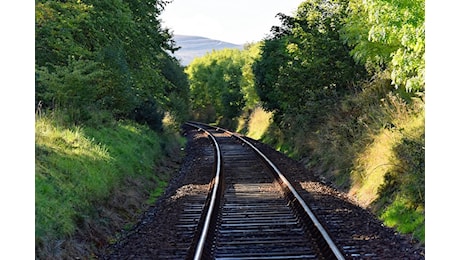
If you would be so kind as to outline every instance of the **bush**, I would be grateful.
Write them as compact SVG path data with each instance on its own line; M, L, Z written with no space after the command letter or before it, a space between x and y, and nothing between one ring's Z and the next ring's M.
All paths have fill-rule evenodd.
M150 127L149 128L155 131L161 131L162 129L162 120L164 116L164 113L159 112L155 102L152 100L148 100L144 102L132 112L132 118L137 122L141 124L146 124Z

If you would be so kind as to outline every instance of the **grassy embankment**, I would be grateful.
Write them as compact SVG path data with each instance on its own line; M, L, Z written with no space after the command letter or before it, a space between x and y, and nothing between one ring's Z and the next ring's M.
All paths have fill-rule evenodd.
M414 98L409 102L404 102L395 92L388 93L389 81L382 77L366 85L354 95L351 95L341 102L337 109L326 116L327 120L319 124L313 131L306 126L297 126L298 133L286 133L269 123L270 114L255 110L247 120L240 120L239 130L253 137L271 145L278 150L305 163L306 167L314 170L357 199L362 206L371 209L386 225L396 228L399 232L411 234L419 241L423 243L425 230L424 221L424 128L424 99ZM264 129L264 133L259 132Z
M69 127L59 122L59 116L48 116L36 119L35 128L35 202L36 214L35 227L36 257L45 259L89 256L102 246L116 239L116 232L130 227L141 211L153 203L162 193L167 184L171 171L161 170L168 160L166 156L179 146L182 139L171 133L157 133L142 125L127 121L111 121L101 126L77 126Z

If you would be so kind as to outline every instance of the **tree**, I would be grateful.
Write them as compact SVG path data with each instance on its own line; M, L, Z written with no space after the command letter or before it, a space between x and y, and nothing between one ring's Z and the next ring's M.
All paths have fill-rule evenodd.
M424 4L424 0L395 0L391 1L385 0L376 0L364 1L350 0L349 7L349 14L342 32L342 38L353 48L351 52L354 58L359 62L366 65L368 69L372 71L389 69L391 73L391 78L395 87L402 87L408 92L424 91L424 75L425 66L424 55L425 49Z
M350 83L362 77L365 73L362 66L357 65L349 55L350 49L342 42L339 32L343 25L343 20L346 15L346 1L336 0L306 0L299 6L294 17L279 14L282 23L282 27L273 27L271 37L267 38L263 44L261 57L254 65L254 71L256 79L256 87L265 107L280 114L303 114L312 122L316 120L346 92Z
M139 118L136 114L142 106L150 111L154 106L160 115L164 110L170 110L176 119L185 120L187 111L188 87L183 70L178 61L170 56L166 51L176 51L170 32L162 28L158 17L167 2L162 0L150 1L131 0L125 1L120 0L50 1L40 0L36 4L36 102L41 101L49 108L55 108L55 100L61 100L59 106L66 108L79 108L82 102L62 102L62 100L86 100L93 111L104 110L109 111L117 118ZM99 79L88 81L82 73L85 66L92 69L91 75L98 75ZM92 91L81 91L77 82L85 82ZM70 73L74 77L71 81L64 73ZM61 93L67 93L68 97L63 99Z
M196 117L210 121L223 120L230 121L239 116L246 102L243 88L247 88L247 81L244 80L242 69L246 63L245 57L240 50L232 49L224 49L219 51L214 51L200 58L193 60L186 70L190 81L190 85L191 105Z

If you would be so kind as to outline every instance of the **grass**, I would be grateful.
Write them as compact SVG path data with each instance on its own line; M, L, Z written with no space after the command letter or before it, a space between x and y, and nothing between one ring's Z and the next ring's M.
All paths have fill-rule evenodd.
M261 140L294 159L302 161L307 168L322 176L344 191L355 197L363 207L367 207L387 225L393 227L400 232L412 234L415 239L424 244L424 133L425 129L424 100L415 96L410 102L407 95L403 97L391 87L388 73L383 73L372 81L364 83L361 87L357 86L353 93L341 99L333 109L318 112L322 120L308 123L309 115L300 113L293 115L285 114L281 115L285 124L281 127L272 123Z
M273 113L265 111L259 106L257 106L248 113L247 112L238 119L238 125L236 131L256 140L260 140L268 130L270 125Z
M355 160L355 166L351 174L352 182L349 194L356 197L360 201L363 206L369 206L379 196L378 191L379 186L384 183L384 175L395 166L391 162L393 156L392 149L397 139L396 134L386 129L382 129L380 133L372 137L374 141L359 154Z
M114 159L109 153L106 147L97 144L83 134L81 128L69 129L63 129L56 126L48 119L39 119L36 123L36 166L35 183L36 191L35 195L36 201L36 238L71 235L76 228L75 220L80 211L89 206L92 199L102 197L108 194L110 185L112 186L116 176L111 170L114 166Z
M169 174L156 172L156 167L163 159L167 150L172 148L168 146L166 140L174 141L176 137L161 135L152 131L145 126L128 121L120 121L97 127L85 127L81 126L67 127L60 124L58 119L52 116L36 118L35 132L35 235L37 255L46 258L55 253L60 255L56 257L67 257L61 252L45 252L52 241L60 241L72 239L76 233L80 232L90 223L97 227L98 221L102 221L100 214L108 210L106 206L113 202L118 193L119 197L123 197L127 207L138 207L138 203L133 203L128 194L146 194L145 198L137 198L133 200L144 200L151 205L162 193L168 182ZM126 192L129 183L134 184L136 192ZM123 214L126 221L129 217L127 213L114 212L107 215ZM121 208L123 205L114 205Z
M261 107L256 107L258 108L255 108L250 118L248 125L248 132L247 136L248 136L256 140L257 140L261 139L266 132L270 124L271 116L272 118L272 113L264 111Z
M372 143L355 156L353 170L351 174L352 180L349 194L355 196L363 206L371 208L387 226L396 228L400 233L410 233L420 242L424 243L424 173L424 140L425 118L423 106L417 107L422 103L415 103L411 109L406 109L404 104L395 104L391 127L385 126L381 128L377 134L371 134Z

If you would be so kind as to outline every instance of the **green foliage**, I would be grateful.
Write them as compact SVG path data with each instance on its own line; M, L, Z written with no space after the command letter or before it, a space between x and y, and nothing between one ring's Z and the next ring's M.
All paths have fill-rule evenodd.
M156 104L153 100L150 100L146 101L133 111L133 116L132 116L136 122L143 124L147 124L150 128L151 129L157 131L161 131L162 129L162 124L163 114L159 112Z
M284 124L281 114L296 115L301 113L309 117L307 124L315 121L347 90L349 83L360 78L364 71L349 56L349 48L342 43L338 32L341 28L346 6L344 1L309 0L302 3L298 8L295 17L279 14L283 24L281 28L276 27L272 29L272 37L263 42L261 58L254 65L254 71L256 79L256 87L265 108L280 113L274 117L277 124Z
M184 68L179 65L178 61L170 56L166 55L162 55L162 58L160 59L161 65L161 69L162 73L166 79L165 86L165 94L163 97L163 102L165 110L169 111L171 115L175 121L180 123L186 121L189 115L190 99L189 101L190 93L189 84L187 76L184 72Z
M257 59L253 65L253 69L255 78L255 87L265 109L272 111L279 111L282 107L282 90L278 87L279 83L277 83L279 75L284 63L289 57L284 47L286 40L282 39L273 39L264 41L261 47L261 58Z
M69 59L69 66L56 66L51 69L45 67L41 67L36 70L36 100L41 100L46 104L50 104L54 107L65 108L72 122L77 122L88 119L90 110L96 108L99 103L104 102L100 97L104 97L104 93L110 82L107 71L101 69L101 63L92 61L86 61Z
M425 239L425 219L424 212L423 208L415 208L411 207L402 199L397 199L396 201L386 208L383 212L380 217L384 221L385 225L396 228L399 232L407 234L408 233L412 233L414 238L423 243Z
M260 57L260 51L261 43L257 43L253 44L246 44L242 55L244 56L245 62L241 70L242 70L241 89L244 95L245 105L246 110L250 109L254 109L260 103L260 99L255 88L255 77L252 69L254 61Z
M217 121L229 127L234 127L232 121L238 117L242 112L243 108L248 104L254 104L258 101L253 86L253 74L250 70L254 55L257 56L258 47L249 47L244 51L233 49L226 49L209 53L201 58L197 58L187 67L186 72L189 78L190 84L191 105L197 119L207 121ZM209 115L209 111L213 111L213 114Z
M368 69L373 71L388 68L391 72L391 77L395 87L403 87L409 92L424 91L424 72L425 68L424 53L425 51L424 0L398 0L394 1L374 0L368 1L350 0L349 7L349 14L342 32L342 37L353 49L351 53L356 60L367 65Z
M305 162L306 166L357 197L362 205L369 206L382 217L387 225L393 226L402 232L412 233L420 241L424 240L424 137L424 87L424 1L398 0L394 1L378 0L363 1L357 0L307 0L302 3L293 17L279 13L282 26L272 28L272 34L262 44L260 56L253 65L256 89L265 109L274 112L272 123L262 140L290 156Z
M95 111L102 110L112 111L114 118L129 118L147 102L153 101L158 106L158 110L170 111L176 120L186 120L188 111L188 83L182 68L176 59L167 54L166 50L177 51L169 31L162 29L158 17L167 2L160 0L146 2L134 0L125 1L117 0L88 0L86 1L40 1L36 3L36 102L41 101L45 108L59 108L63 111L76 114L69 117L70 123L82 123L91 118L87 115L81 115L82 109Z
M92 45L91 38L92 34L89 25L93 8L91 5L77 1L59 2L61 1L36 1L35 10L35 39L36 37L35 46L36 51L35 53L36 65L41 66L49 66L53 65L62 66L67 64L68 57L83 58L83 59L91 57L92 53L91 49Z

